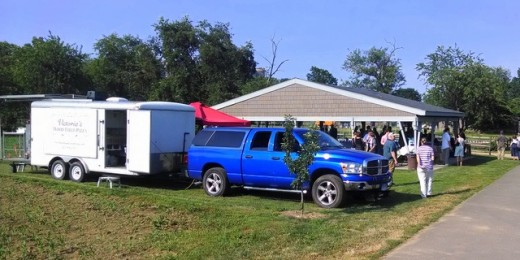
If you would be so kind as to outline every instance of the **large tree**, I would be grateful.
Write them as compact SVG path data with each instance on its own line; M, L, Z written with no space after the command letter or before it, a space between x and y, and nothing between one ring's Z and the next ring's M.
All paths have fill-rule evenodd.
M14 82L22 89L24 94L46 93L61 94L85 94L89 86L82 69L84 62L88 57L77 46L65 43L57 36L51 34L47 37L33 37L31 44L26 44L15 52L16 61L13 67Z
M212 105L239 96L241 92L240 87L254 77L256 65L253 56L253 46L249 43L239 48L232 43L232 36L229 30L229 25L219 23L214 26L205 21L199 22L196 26L186 17L179 21L171 22L163 18L154 26L157 33L157 50L164 64L165 76L158 85L153 94L157 98L185 103L196 101L202 101Z
M504 93L508 83L508 72L500 68L492 68L485 65L482 59L472 52L465 52L456 47L447 47L439 46L434 53L427 55L426 61L418 64L417 69L420 73L420 77L423 77L429 86L425 95L425 102L436 105L456 110L465 112L468 126L479 130L502 128L510 125L511 112L506 106Z
M394 45L390 48L379 48L373 47L367 51L362 51L357 49L348 54L346 60L343 65L343 69L344 69L352 74L349 81L345 82L345 85L351 87L366 88L380 92L390 94L393 90L402 86L406 81L404 75L401 70L401 66L400 59L396 58L395 54L398 49Z
M307 75L307 80L319 83L321 83L329 85L337 85L338 83L337 79L327 70L312 66L309 73Z
M508 102L508 106L513 113L516 117L520 117L520 69L517 70L517 75L511 79L509 83L507 88L506 95Z
M428 87L425 96L425 101L428 103L456 110L461 111L462 106L460 97L463 95L463 85L461 84L463 68L468 65L482 63L482 59L477 56L472 52L465 53L456 46L447 48L443 46L438 46L435 52L427 55L426 61L417 64L416 68L419 72L419 77L425 80L430 87Z
M5 42L0 42L0 95L11 95L24 93L23 89L18 86L15 82L13 73L14 65L16 61L15 54L20 47L16 45ZM7 103L0 100L0 124L3 130L12 131L24 124L24 120L28 117L28 104L12 103Z
M462 101L462 108L466 115L468 126L479 130L500 129L511 127L513 122L512 111L508 108L504 94L508 83L508 79L504 78L504 71L500 68L492 68L482 64L472 64L464 67L461 81L463 88L463 95L459 97Z
M151 45L136 37L130 35L120 36L113 34L100 39L95 45L95 49L98 53L98 57L90 61L86 67L96 89L103 90L110 96L118 96L127 98L131 100L147 100L152 87L159 81L161 74L161 68L159 59L157 58Z

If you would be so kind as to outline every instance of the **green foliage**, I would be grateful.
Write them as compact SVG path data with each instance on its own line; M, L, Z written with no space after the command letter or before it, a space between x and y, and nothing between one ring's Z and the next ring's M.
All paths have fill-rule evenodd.
M318 68L319 67L312 66L309 73L307 75L307 80L314 82L330 85L334 85L334 86L338 85L338 82L336 78L327 70Z
M520 68L519 70L518 68L516 77L513 77L507 86L507 90L505 94L508 101L508 105L514 116L520 117Z
M186 17L178 22L171 22L162 18L155 26L157 34L157 50L164 63L166 77L164 82L160 82L154 90L153 96L184 103L188 103L199 100L211 105L233 98L238 97L241 93L241 88L248 80L252 79L255 72L256 63L253 57L253 46L249 43L241 47L235 46L232 42L232 36L229 30L229 25L220 23L212 25L205 21L195 25Z
M14 54L16 61L13 67L13 74L16 85L20 86L23 93L18 94L42 94L46 93L59 94L85 94L88 89L88 82L82 70L83 65L88 56L82 53L81 49L73 45L64 43L59 37L51 34L47 37L34 37L31 44L27 44L15 51Z
M15 64L16 60L14 53L18 51L19 47L16 45L5 42L0 42L0 95L14 94L21 90L15 83L14 79L13 70L13 65Z
M421 97L420 93L416 90L412 88L400 88L393 91L392 90L392 95L401 97L417 101L421 101Z
M86 70L92 80L95 89L104 91L110 96L116 96L128 98L130 100L147 100L152 87L158 82L161 76L161 65L159 60L155 55L153 47L150 43L146 43L137 37L127 35L120 37L116 34L112 34L101 39L95 44L95 48L98 53L98 57L90 61L86 64Z
M298 145L293 133L295 118L289 115L285 115L284 125L285 129L282 146L282 150L285 150L284 162L287 166L290 172L296 176L291 185L293 188L302 190L301 197L301 205L302 213L304 208L303 193L303 183L308 182L309 180L309 166L314 162L314 157L320 148L318 144L318 135L315 124L309 131L304 134L304 143L299 145L298 155L295 160L292 153L296 152L295 149Z
M272 78L270 82L266 77L256 77L252 79L247 81L246 83L241 86L240 90L242 95L245 95L265 88L270 86L270 84L276 84L278 83L277 79Z
M346 85L352 87L366 88L388 94L403 85L406 81L404 75L401 70L401 64L400 60L394 57L396 49L394 46L390 51L388 48L378 48L372 47L370 50L362 52L361 50L357 49L348 54L346 60L343 65L343 69L353 74L351 75L350 81L346 82Z
M509 79L508 72L500 68L492 68L483 64L483 60L471 52L465 53L456 46L446 48L440 45L434 53L427 55L426 62L417 64L417 69L428 84L433 86L427 90L425 97L425 102L455 110L465 112L466 118L467 126L479 130L505 128L511 125L512 121L512 114L506 103L506 91Z

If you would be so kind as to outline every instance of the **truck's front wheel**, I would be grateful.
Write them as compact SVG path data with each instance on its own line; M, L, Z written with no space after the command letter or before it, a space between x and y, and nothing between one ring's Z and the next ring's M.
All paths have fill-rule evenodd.
M335 208L340 207L343 203L345 192L342 181L338 176L329 174L319 177L314 183L312 189L312 196L315 203L321 207L326 208Z
M67 174L67 163L61 160L57 160L52 164L51 169L51 174L54 179L62 180L65 179L65 178Z
M222 196L226 194L229 190L229 186L226 173L224 169L220 167L214 167L206 171L203 178L203 186L206 193L210 196Z

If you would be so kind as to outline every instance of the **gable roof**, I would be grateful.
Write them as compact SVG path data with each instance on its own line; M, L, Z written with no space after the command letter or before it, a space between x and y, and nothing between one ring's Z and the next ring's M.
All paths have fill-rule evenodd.
M228 101L212 107L243 118L251 120L257 120L260 118L258 113L254 116L244 108L249 105L252 106L254 102L261 103L262 107L256 104L256 108L267 108L273 107L280 110L277 114L279 119L286 111L290 111L290 105L296 106L300 103L304 102L307 106L313 107L319 107L320 118L327 117L336 114L336 120L339 114L345 115L345 118L355 118L366 117L362 120L381 121L392 121L383 112L391 110L393 118L402 117L424 117L457 118L463 117L465 113L408 99L361 88L349 88L326 85L299 79L292 79ZM359 106L365 106L373 108L371 117L364 116L363 112L367 115L369 111L352 111L359 110ZM324 101L318 97L331 99L331 102L336 102L335 106L323 106ZM317 116L315 113L310 114L300 113L302 118L312 119ZM283 107L278 99L284 99L288 106ZM300 93L304 91L308 91L307 97ZM290 112L295 113L301 112L302 108L298 110ZM308 97L308 95L315 95L316 97ZM288 90L292 88L292 93ZM351 107L346 107L351 103ZM342 113L337 113L339 109Z

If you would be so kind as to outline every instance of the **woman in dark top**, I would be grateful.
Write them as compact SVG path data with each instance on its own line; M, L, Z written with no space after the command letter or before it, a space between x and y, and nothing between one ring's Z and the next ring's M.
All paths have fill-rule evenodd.
M360 150L364 151L365 149L365 144L361 136L360 132L355 132L354 134L354 138L352 140L352 147L356 149L356 150Z

